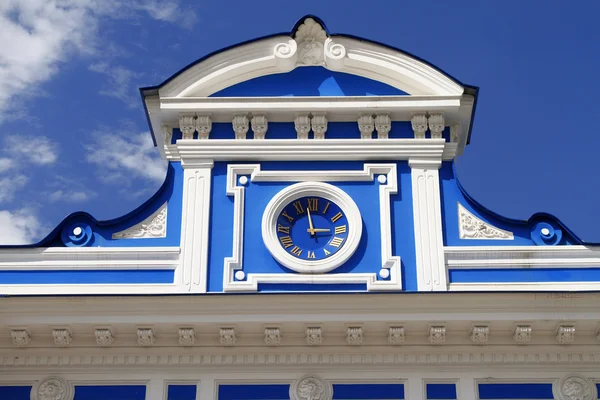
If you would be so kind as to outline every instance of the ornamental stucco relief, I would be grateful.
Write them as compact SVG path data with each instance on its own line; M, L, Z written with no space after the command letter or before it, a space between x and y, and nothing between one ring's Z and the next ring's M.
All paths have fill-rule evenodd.
M495 227L483 221L475 216L459 203L458 203L459 235L460 239L482 239L505 240L514 240L513 233Z
M112 238L115 239L156 238L162 238L166 237L167 204L166 201L159 209L141 222L129 228L119 232L113 233Z
M317 376L309 375L301 378L290 385L290 400L331 400L333 396L333 388L331 384Z

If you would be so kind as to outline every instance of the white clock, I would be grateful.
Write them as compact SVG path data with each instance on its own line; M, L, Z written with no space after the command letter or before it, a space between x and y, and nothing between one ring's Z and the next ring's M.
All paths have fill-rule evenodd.
M359 245L362 233L362 219L358 207L349 195L335 186L321 182L304 182L291 185L277 193L268 204L264 212L262 222L262 233L264 244L275 259L289 269L302 273L326 273L342 265L353 255Z

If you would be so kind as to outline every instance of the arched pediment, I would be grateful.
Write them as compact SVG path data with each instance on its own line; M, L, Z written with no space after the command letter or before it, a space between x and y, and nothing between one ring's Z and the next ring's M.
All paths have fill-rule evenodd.
M185 68L158 87L160 98L174 98L207 97L234 85L267 75L286 73L298 68L310 66L320 66L330 70L355 75L386 84L410 95L421 96L435 95L442 96L455 96L464 94L464 87L452 78L429 64L413 56L398 50L362 39L344 35L329 35L321 22L314 17L304 17L289 35L278 35L247 42L210 55Z

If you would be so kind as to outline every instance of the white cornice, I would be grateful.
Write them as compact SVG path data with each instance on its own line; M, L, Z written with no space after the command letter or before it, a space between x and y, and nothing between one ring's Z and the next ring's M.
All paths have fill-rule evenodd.
M356 121L361 114L372 113L384 113L389 114L392 120L410 120L413 114L418 111L441 112L449 113L458 111L463 102L463 96L347 96L342 97L265 97L183 98L160 98L160 106L164 123L171 118L175 121L180 113L193 112L210 114L213 122L231 122L234 115L242 113L252 113L265 112L270 122L281 122L292 121L296 114L309 113L320 113L327 112L327 117L330 122Z
M456 146L452 146L443 139L394 139L380 140L358 139L327 139L323 141L307 140L240 140L215 139L206 141L190 140L178 140L176 145L165 146L166 157L171 161L182 161L184 164L186 159L212 159L216 161L238 161L246 160L259 161L288 160L324 161L337 160L407 160L411 158L431 160L431 162L453 159L456 153Z

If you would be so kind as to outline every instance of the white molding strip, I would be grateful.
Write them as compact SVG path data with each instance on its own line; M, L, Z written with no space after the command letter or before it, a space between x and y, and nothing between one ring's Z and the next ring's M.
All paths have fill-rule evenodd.
M600 267L600 248L596 247L576 246L445 246L444 251L447 269L454 269L507 268L567 268Z
M177 144L164 146L166 157L171 161L184 161L190 159L211 159L215 161L272 161L276 160L323 161L342 160L346 161L357 160L364 161L366 157L371 160L407 160L411 158L419 158L436 159L446 161L452 160L456 154L456 146L441 139L395 139L379 140L357 139L297 140L274 139L260 140L241 140L212 139L203 141L195 140L178 140Z
M12 249L3 249L0 253L0 270L101 270L108 269L112 270L127 269L174 269L178 266L180 251L179 247L92 247L86 248L64 247L54 247L50 248Z
M250 164L246 165L228 165L226 195L234 197L233 256L224 259L224 269L223 290L227 292L240 291L258 291L258 283L316 283L325 284L336 283L365 283L368 290L376 291L391 290L401 290L401 268L400 257L392 255L392 245L390 200L391 194L398 193L396 164L365 164L362 171L262 171L259 164ZM376 175L386 175L386 180L384 184L380 184L380 210L382 269L389 270L389 280L377 280L377 274L353 274L349 273L339 274L307 275L285 274L247 274L245 281L235 281L234 276L236 271L243 270L242 260L243 246L245 186L237 184L239 175L251 175L251 182L277 181L282 182L301 182L326 180L331 181L373 181Z
M184 170L181 225L181 268L175 276L175 282L187 287L189 291L203 293L207 292L208 260L208 247L210 214L211 176L213 164L212 160L204 160L192 159L181 163Z
M419 291L447 291L447 276L444 262L440 190L439 175L439 169L442 161L427 159L408 159L411 170L413 206L417 275L417 285Z
M0 270L42 271L47 270L95 270L99 271L112 270L143 270L170 269L175 270L176 276L179 269L180 247L127 247L125 248L54 248L8 249L0 252ZM55 295L78 294L157 294L182 292L182 288L176 284L129 284L8 284L0 285L0 293L11 295L19 295L46 294Z
M463 292L474 291L481 292L506 291L510 292L515 291L538 291L542 292L553 291L565 292L572 291L600 291L600 281L596 282L497 282L449 283L449 291L459 291Z

